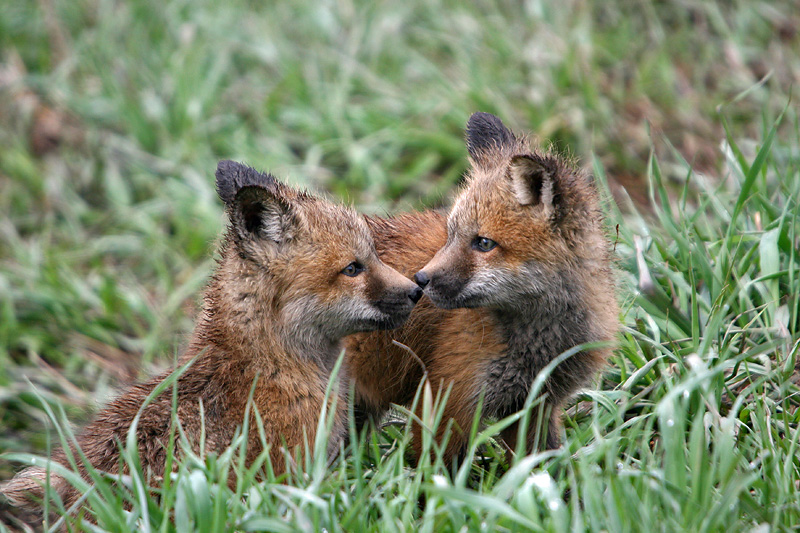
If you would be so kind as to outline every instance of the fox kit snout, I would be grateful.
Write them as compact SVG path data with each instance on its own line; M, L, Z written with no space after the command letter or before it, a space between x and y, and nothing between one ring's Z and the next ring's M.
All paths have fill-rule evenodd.
M341 338L352 333L397 327L407 319L423 291L409 279L380 261L367 223L354 211L285 186L271 176L237 163L223 160L216 171L218 192L231 222L221 247L219 264L204 295L203 310L180 364L197 359L177 380L177 413L183 433L198 453L223 451L231 442L246 413L251 390L253 405L249 427L246 463L251 464L262 453L262 429L276 476L285 470L284 448L292 452L314 442L331 372L343 348ZM166 373L134 387L111 403L78 435L77 441L88 462L98 471L118 472L120 443L126 442L126 436L146 397L167 377ZM163 477L172 427L172 386L142 409L137 429L138 451L144 472ZM31 502L43 498L46 470L34 466L23 471L0 489L16 505L31 507ZM331 399L333 427L328 443L328 455L336 454L346 433L347 386L339 384L335 410ZM53 475L49 482L68 507L80 496L65 480ZM65 450L56 450L52 459L67 467L69 463ZM347 366L338 373L337 381L348 379Z

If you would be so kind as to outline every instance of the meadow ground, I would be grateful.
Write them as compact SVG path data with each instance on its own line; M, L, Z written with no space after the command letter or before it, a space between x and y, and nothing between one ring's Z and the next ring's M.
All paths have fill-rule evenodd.
M607 195L609 232L618 262L624 327L617 352L596 388L579 396L566 413L566 444L558 450L508 462L484 431L474 445L487 444L455 474L435 460L411 470L403 460L408 435L402 422L370 436L356 436L340 460L330 466L314 453L287 484L257 483L230 454L186 461L156 499L148 498L138 475L114 489L102 478L86 499L101 527L115 532L144 527L169 532L177 522L199 530L378 530L691 531L784 530L800 524L798 348L800 344L800 123L792 87L800 84L800 13L792 0L648 2L462 2L430 0L402 2L305 1L270 3L227 1L0 0L0 453L0 479L7 479L26 460L59 442L51 419L80 423L126 384L170 363L190 329L224 220L212 183L217 160L234 158L377 214L446 204L467 164L462 127L473 110L494 112L517 131L529 131L592 170ZM231 467L240 473L237 491L222 483ZM13 526L13 513L2 508L0 516Z

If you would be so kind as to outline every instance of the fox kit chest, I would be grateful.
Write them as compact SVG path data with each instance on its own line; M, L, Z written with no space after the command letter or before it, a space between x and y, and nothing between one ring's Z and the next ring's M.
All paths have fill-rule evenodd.
M497 322L500 326L507 347L502 356L486 362L478 378L485 388L485 407L489 415L505 416L522 408L527 398L534 380L551 361L567 350L590 340L585 313L580 307L568 302L561 302L556 313L552 310L523 312L511 311L497 312ZM565 386L565 377L572 373L583 378L586 373L581 367L581 354L576 354L560 364L547 380L543 392L551 392L557 397L562 395L561 389Z

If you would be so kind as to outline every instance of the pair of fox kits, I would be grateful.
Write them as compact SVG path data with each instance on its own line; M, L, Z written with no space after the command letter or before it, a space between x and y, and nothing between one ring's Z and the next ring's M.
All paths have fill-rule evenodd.
M561 353L583 343L613 340L618 322L609 251L596 190L590 178L553 155L539 153L505 127L496 116L476 112L467 123L467 143L472 169L447 218L434 211L405 214L389 219L358 216L353 210L296 191L253 169L228 161L219 163L216 186L231 222L221 248L219 265L205 294L202 313L182 361L196 360L177 380L177 415L188 441L198 444L204 431L206 452L229 446L252 398L246 462L251 463L263 451L254 416L260 416L275 474L285 471L283 451L313 440L332 370L343 347L347 353L337 379L339 383L328 453L334 454L345 437L348 383L353 383L357 410L377 419L393 404L410 404L424 374L418 359L392 342L394 338L411 349L424 364L433 387L451 388L444 415L455 424L444 454L450 459L463 452L479 402L484 415L501 418L522 408L537 374ZM165 379L165 375L137 385L107 406L76 440L95 469L117 472L120 446L147 396ZM534 423L525 442L527 448L559 445L559 406L598 370L610 352L609 347L582 350L558 365L546 381L543 400L549 408L545 442L538 442ZM142 409L137 427L139 454L146 469L158 475L164 472L173 400L171 387ZM26 505L32 495L41 497L45 471L34 466L23 471L2 489L13 504ZM61 477L51 476L50 482L68 506L79 496ZM512 426L502 437L513 447L517 431ZM67 465L65 451L55 452L54 460ZM420 451L418 428L413 446Z

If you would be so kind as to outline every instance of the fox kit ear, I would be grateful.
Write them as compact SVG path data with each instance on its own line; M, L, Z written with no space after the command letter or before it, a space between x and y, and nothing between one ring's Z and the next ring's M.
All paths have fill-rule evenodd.
M518 155L511 158L509 166L509 173L515 194L521 205L543 205L548 213L553 208L556 169L552 165L548 165L546 161L538 157L530 155Z
M266 188L273 187L276 182L275 178L269 174L259 172L252 168L240 163L228 160L219 161L216 173L216 186L219 197L225 203L226 207L230 208L238 191L247 186L258 186Z
M491 114L482 112L476 112L470 116L466 126L466 142L469 155L478 165L483 165L490 161L490 154L506 147L513 147L516 143L516 139L512 132L505 126L499 118Z
M279 243L292 239L296 231L296 215L290 204L280 192L280 186L271 174L261 173L250 167L233 161L220 161L216 173L216 183L218 194L225 204L234 230L238 238L246 241L255 238L266 239Z
M255 238L264 239L278 243L283 243L289 241L295 237L297 228L297 215L289 202L280 194L276 188L268 189L258 186L247 186L240 189L236 194L229 212L233 226L238 235L241 239L248 240Z

